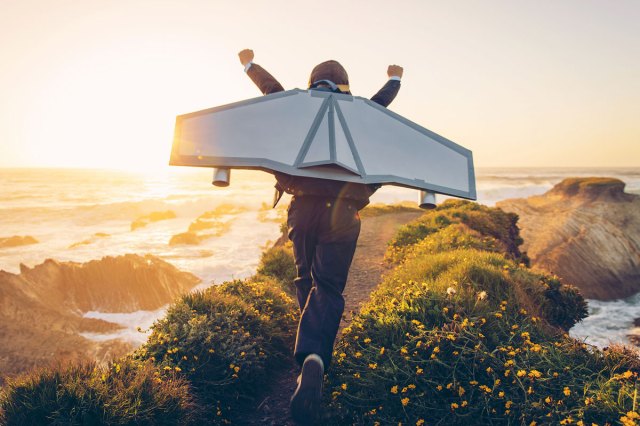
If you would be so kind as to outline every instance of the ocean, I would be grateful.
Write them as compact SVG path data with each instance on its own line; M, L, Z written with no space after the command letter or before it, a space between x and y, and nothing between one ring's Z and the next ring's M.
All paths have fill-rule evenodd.
M284 198L276 211L269 208L273 195L274 177L263 172L233 170L229 188L212 187L210 169L168 167L161 171L139 173L111 170L55 169L0 169L0 238L15 236L31 236L38 240L37 244L0 249L0 269L19 274L21 264L31 267L41 263L46 259L81 262L130 253L153 254L203 279L202 288L231 279L248 277L256 271L262 250L279 237L288 199ZM481 168L476 170L478 202L492 206L499 200L542 194L564 178L579 176L606 176L619 178L628 184L625 191L640 194L640 168L581 169L533 168ZM609 302L589 301L591 316L573 329L571 334L592 344L606 346L612 342L628 343L627 334L632 327L634 318L640 317L640 294L627 299ZM129 313L90 312L85 315L125 325L123 330L107 335L87 334L88 339L103 340L117 337L139 343L146 338L135 328L147 328L164 313L164 309ZM224 224L216 236L206 239L198 245L169 245L172 235L186 232L190 224L202 214L218 209L217 221ZM372 203L392 203L404 201L417 201L418 191L389 186L381 188L372 198ZM150 223L146 226L132 230L132 222L150 213L171 210L175 218Z

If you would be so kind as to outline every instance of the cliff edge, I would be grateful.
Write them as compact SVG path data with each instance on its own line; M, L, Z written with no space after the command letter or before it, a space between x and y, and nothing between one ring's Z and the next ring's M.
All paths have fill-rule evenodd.
M61 262L49 259L32 268L21 265L21 274L14 274L0 270L0 373L11 374L54 363L90 359L104 361L125 353L132 348L129 343L117 340L98 342L85 339L80 333L107 333L120 329L119 325L99 319L85 318L84 314L90 311L111 312L131 312L139 310L155 310L169 303L195 286L201 281L192 274L180 271L172 265L152 255L141 256L131 254L117 257L107 257L85 263Z
M524 199L511 199L497 203L498 208L518 214L521 234L524 239L523 249L530 257L532 266L557 275L565 281L578 287L586 298L605 300L627 297L640 291L640 196L624 193L625 183L615 178L592 177L588 178L569 178L560 182L545 194Z

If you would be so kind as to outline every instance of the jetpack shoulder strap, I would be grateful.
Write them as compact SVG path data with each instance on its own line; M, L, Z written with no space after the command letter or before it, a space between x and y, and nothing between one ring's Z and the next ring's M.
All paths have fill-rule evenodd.
M272 208L275 208L284 194L284 189L279 183L275 183L275 191L274 195Z

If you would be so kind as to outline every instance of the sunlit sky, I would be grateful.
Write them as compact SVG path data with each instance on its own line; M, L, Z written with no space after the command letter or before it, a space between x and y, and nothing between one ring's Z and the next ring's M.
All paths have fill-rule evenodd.
M329 58L339 60L348 70L353 94L370 97L385 83L387 65L397 63L406 69L401 91L390 109L472 150L477 167L535 166L580 167L640 166L640 1L631 0L337 1L305 2L289 1L105 0L1 0L0 13L0 167L53 166L135 168L140 170L167 166L176 115L257 96L261 93L243 72L236 52L251 47L256 53L255 61L271 71L286 88L305 88L312 66Z

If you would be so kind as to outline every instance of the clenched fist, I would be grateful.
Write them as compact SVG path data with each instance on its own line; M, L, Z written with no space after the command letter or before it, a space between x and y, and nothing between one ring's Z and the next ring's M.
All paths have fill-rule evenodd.
M239 58L242 65L245 66L250 62L252 62L254 57L254 54L253 50L249 49L244 49L238 53Z
M387 72L388 76L391 77L399 77L401 78L403 74L403 69L401 66L395 65L389 65Z

